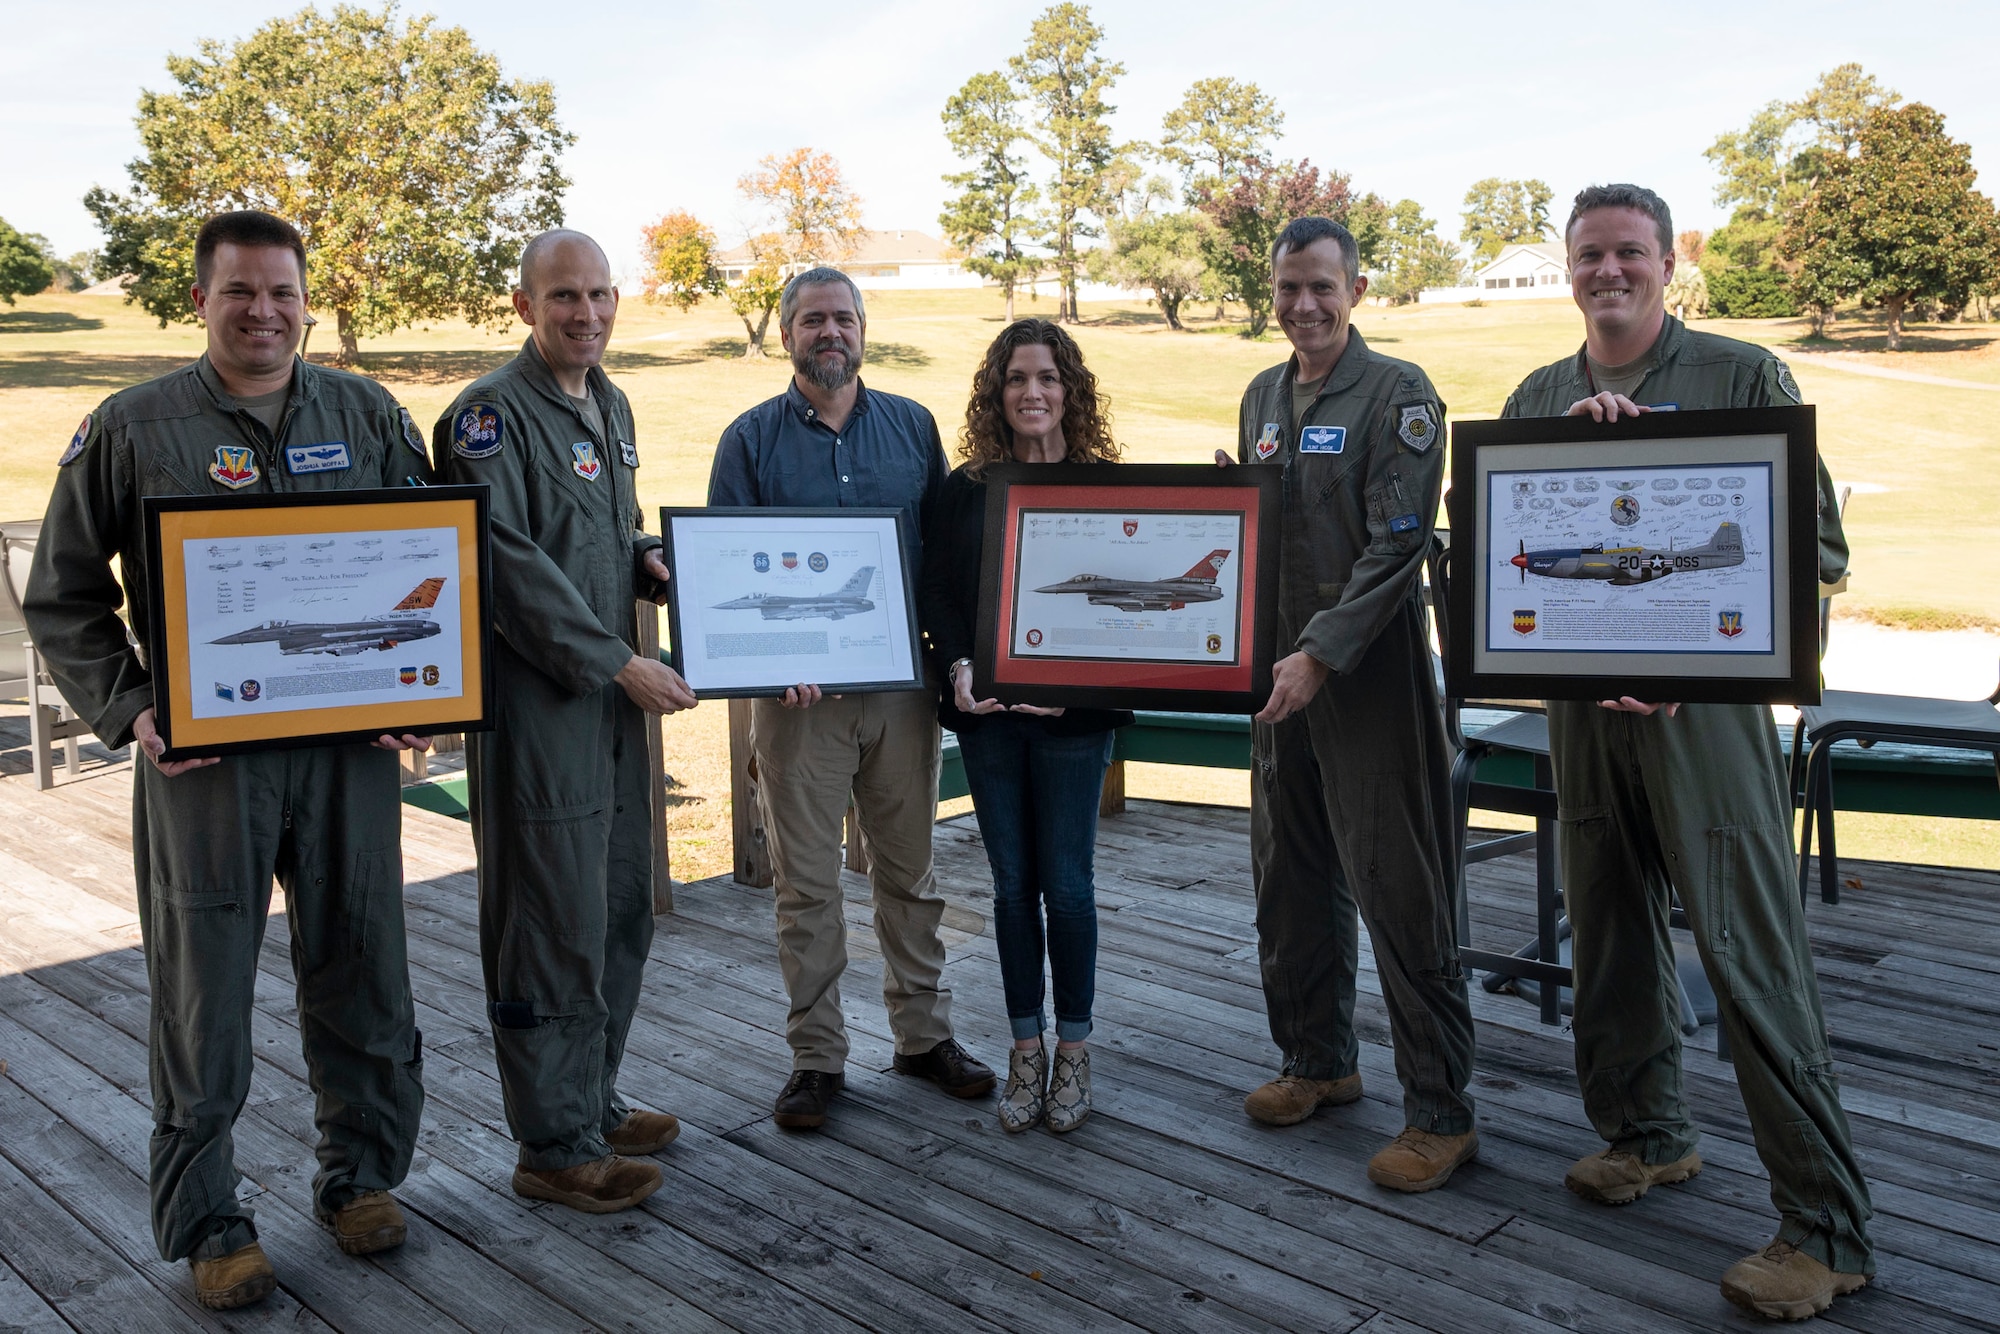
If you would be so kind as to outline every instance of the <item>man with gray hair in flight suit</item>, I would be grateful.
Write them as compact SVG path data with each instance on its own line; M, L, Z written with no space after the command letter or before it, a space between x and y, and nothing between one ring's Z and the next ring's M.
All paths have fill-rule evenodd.
M210 218L196 235L193 304L206 329L206 352L189 366L114 395L84 419L61 459L23 605L31 636L67 700L109 747L137 743L132 840L138 907L148 977L152 1117L149 1172L153 1230L163 1260L189 1259L201 1305L224 1310L260 1301L276 1284L249 1210L237 1200L232 1130L249 1094L253 1059L250 1017L274 874L285 890L300 1032L320 1136L313 1206L346 1254L368 1254L402 1244L406 1223L390 1191L408 1174L423 1102L421 1040L414 1023L402 905L400 780L391 750L427 747L428 738L383 736L370 745L303 746L207 759L163 761L151 664L129 644L110 558L117 556L132 626L148 625L148 581L142 503L144 496L309 494L425 483L431 471L411 418L379 384L298 358L307 310L307 255L297 230L270 214L243 210Z
M1246 1097L1247 1114L1271 1126L1296 1125L1321 1106L1355 1102L1362 1094L1354 1020L1359 916L1367 924L1390 1022L1406 1128L1367 1165L1370 1180L1389 1189L1419 1193L1440 1187L1479 1148L1469 1093L1474 1036L1465 977L1458 960L1450 887L1456 849L1448 782L1449 755L1418 588L1444 475L1443 405L1421 368L1374 352L1349 321L1367 287L1352 234L1332 219L1308 217L1291 221L1272 248L1274 310L1294 355L1252 380L1241 403L1237 462L1284 468L1284 529L1273 693L1253 722L1252 848L1260 963L1270 1028L1285 1061L1279 1075Z
M506 1115L520 1150L511 1185L518 1194L600 1214L629 1208L659 1188L660 1169L638 1159L664 1148L680 1130L673 1116L628 1107L615 1083L653 936L649 773L644 718L695 706L695 698L671 667L637 654L636 597L654 598L668 578L657 536L646 534L634 487L639 458L629 402L599 368L619 304L603 251L583 233L557 229L535 237L524 250L514 304L531 335L516 358L467 387L435 426L433 446L446 479L491 487L496 731L470 738L470 791L479 876L482 961Z

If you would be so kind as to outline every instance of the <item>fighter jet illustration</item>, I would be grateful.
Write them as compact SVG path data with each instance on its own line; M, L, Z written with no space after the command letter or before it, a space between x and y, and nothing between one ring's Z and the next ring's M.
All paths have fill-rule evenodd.
M873 610L875 604L865 596L875 572L875 566L863 566L835 593L799 596L767 593L754 593L713 606L718 610L758 610L766 621L817 618L837 620Z
M388 650L402 643L439 635L441 626L425 613L434 607L446 580L436 577L425 579L388 613L349 623L304 622L276 620L209 642L219 645L275 643L285 655L321 653L343 656L374 650Z
M1117 578L1092 574L1080 574L1060 583L1035 589L1036 593L1049 594L1082 593L1092 605L1109 606L1128 612L1181 610L1189 603L1218 600L1222 595L1215 582L1231 552L1227 549L1216 549L1204 557L1185 573L1177 577L1152 581Z
M1739 566L1744 562L1743 536L1739 525L1724 520L1708 543L1698 547L1658 549L1637 546L1608 548L1601 542L1591 547L1550 549L1527 553L1524 546L1508 563L1520 569L1522 583L1530 573L1549 578L1606 580L1614 587L1647 583L1673 574Z

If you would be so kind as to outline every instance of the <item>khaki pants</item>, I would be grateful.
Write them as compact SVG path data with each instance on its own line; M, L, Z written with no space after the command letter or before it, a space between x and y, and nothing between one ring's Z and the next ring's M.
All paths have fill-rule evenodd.
M851 791L871 861L870 876L876 930L884 958L883 994L898 1053L924 1053L951 1036L949 991L940 984L945 952L938 932L944 906L932 871L932 840L940 755L934 696L927 692L901 691L828 698L808 709L787 709L774 700L755 701L751 743L758 768L759 800L775 874L779 956L790 1003L787 1033L796 1069L840 1072L848 1052L838 985L847 961L842 889L839 880L843 817Z

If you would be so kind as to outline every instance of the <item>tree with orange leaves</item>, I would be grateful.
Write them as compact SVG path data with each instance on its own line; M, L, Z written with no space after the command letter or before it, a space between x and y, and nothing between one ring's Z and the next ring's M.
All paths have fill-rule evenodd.
M745 174L738 181L739 192L772 215L787 267L805 267L842 260L856 250L862 234L862 202L847 184L836 159L831 155L804 146L783 154L768 155L760 161L759 170Z
M687 211L675 210L641 229L641 252L645 267L642 282L646 296L673 304L685 312L707 296L722 293L725 287L713 261L717 242L714 232Z

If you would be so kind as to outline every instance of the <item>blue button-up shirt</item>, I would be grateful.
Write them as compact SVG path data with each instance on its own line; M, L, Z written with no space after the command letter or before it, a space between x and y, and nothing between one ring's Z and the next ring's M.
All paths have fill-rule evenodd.
M859 386L855 406L838 432L827 426L793 380L785 392L743 413L722 434L712 466L708 504L720 507L876 507L901 509L906 516L902 533L913 580L921 570L923 520L949 472L935 419L925 407L910 399Z

